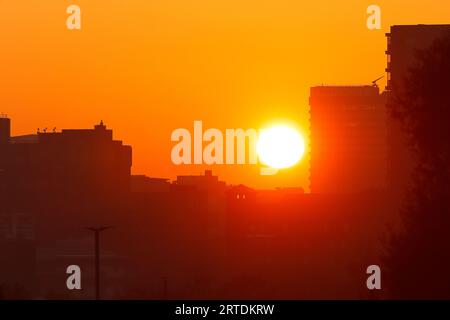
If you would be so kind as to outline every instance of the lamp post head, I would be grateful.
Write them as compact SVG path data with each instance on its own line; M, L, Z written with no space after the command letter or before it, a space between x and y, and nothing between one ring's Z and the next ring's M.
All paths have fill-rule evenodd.
M100 227L89 227L85 228L87 229L94 232L99 232L109 229L114 228L114 226L102 226Z

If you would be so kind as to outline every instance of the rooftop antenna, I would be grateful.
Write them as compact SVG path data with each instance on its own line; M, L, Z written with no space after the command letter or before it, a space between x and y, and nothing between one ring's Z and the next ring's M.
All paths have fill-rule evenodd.
M384 78L384 75L380 77L373 81L372 80L372 85L373 87L377 87L378 88L377 82L383 78Z

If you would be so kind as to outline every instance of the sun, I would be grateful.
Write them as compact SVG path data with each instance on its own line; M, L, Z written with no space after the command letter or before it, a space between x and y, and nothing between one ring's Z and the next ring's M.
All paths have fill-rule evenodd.
M302 135L296 130L290 127L282 125L280 125L261 130L257 144L257 151L260 161L264 164L276 169L280 169L290 167L296 164L303 156L305 149L305 144Z

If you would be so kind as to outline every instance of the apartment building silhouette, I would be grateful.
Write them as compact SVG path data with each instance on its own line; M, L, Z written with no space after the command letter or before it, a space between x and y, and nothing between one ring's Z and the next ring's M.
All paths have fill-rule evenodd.
M310 188L312 193L352 193L375 189L384 189L386 182L386 111L383 96L376 85L364 85L362 86L322 86L312 87L310 91L311 153L310 180Z

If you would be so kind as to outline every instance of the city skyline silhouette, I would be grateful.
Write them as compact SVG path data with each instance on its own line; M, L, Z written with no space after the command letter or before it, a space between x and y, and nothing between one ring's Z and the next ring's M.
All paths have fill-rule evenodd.
M97 25L87 37L83 28L60 48L75 44L98 51L80 53L82 62L59 68L67 59L66 55L50 64L56 46L34 46L52 51L41 56L23 55L49 69L33 87L29 84L39 73L40 65L21 70L29 75L21 86L30 88L27 95L18 93L18 78L11 77L3 95L6 106L0 118L0 299L355 299L450 299L448 283L450 210L449 134L446 124L449 116L450 24L392 24L386 34L377 29L376 39L353 42L352 53L337 50L363 34L356 30L346 41L331 36L327 53L319 42L322 31L314 29L309 36L312 51L296 57L307 44L286 40L298 26L283 4L273 15L287 19L266 35L275 42L268 42L246 22L235 22L249 32L228 40L236 31L223 32L224 43L215 47L212 36L205 31L191 39L179 34L166 34L167 39L155 39L155 48L166 47L165 56L157 51L148 59L148 42L127 41L127 36L149 22L137 19L117 35L113 45L116 50L103 61L98 59L111 45L100 49L92 41L92 33L98 36L99 45L110 40ZM171 130L188 127L199 118L207 128L258 128L282 122L304 132L306 155L297 165L267 176L260 175L260 165L175 165L171 160ZM70 289L67 285L67 266L79 266L82 276L82 289ZM370 288L366 282L371 265L382 271L382 288ZM166 31L186 26L178 15L161 16L162 25L174 19L179 23ZM257 9L257 17L270 17L271 5ZM201 19L190 26L196 30L211 21ZM296 79L309 58L312 69ZM134 5L126 9L144 18L149 12L137 13ZM56 30L43 42L56 38L63 30ZM24 111L20 104L36 101ZM339 22L339 16L332 16L329 25ZM37 28L43 30L52 24L50 20ZM258 26L267 26L265 20L255 20ZM212 12L220 11L216 4L210 4ZM165 5L151 5L153 9L163 10ZM75 75L64 83L70 69ZM4 80L13 72L7 66ZM149 77L149 65L157 78ZM333 80L354 85L331 84ZM80 96L71 94L80 88ZM344 26L352 26L352 18ZM11 58L11 50L3 56Z
M111 3L106 7L94 2L81 5L84 28L78 31L67 30L65 8L54 3L26 4L20 1L2 1L0 27L5 33L1 59L5 62L1 81L2 95L1 111L9 114L14 121L13 135L31 134L38 128L88 128L102 119L114 130L118 137L134 147L135 159L132 173L173 179L182 174L198 174L208 168L189 171L167 163L171 148L170 133L176 128L189 127L195 119L203 120L206 127L227 128L261 128L275 121L292 121L305 130L305 138L309 137L308 127L309 89L320 84L367 85L383 74L386 67L386 34L394 24L446 23L447 1L435 0L437 10L428 7L419 0L408 1L408 5L383 0L377 3L382 9L382 30L370 30L366 28L367 4L358 0L355 4L334 0L325 3L297 3L286 1L261 5L252 0L244 4L233 1L187 3L177 0L172 5L138 0L131 3ZM309 188L309 159L305 159L287 174L268 178L246 168L215 167L211 169L231 184L243 183L259 189L283 186ZM385 78L379 81L379 88L385 87ZM154 151L164 157L153 157Z

